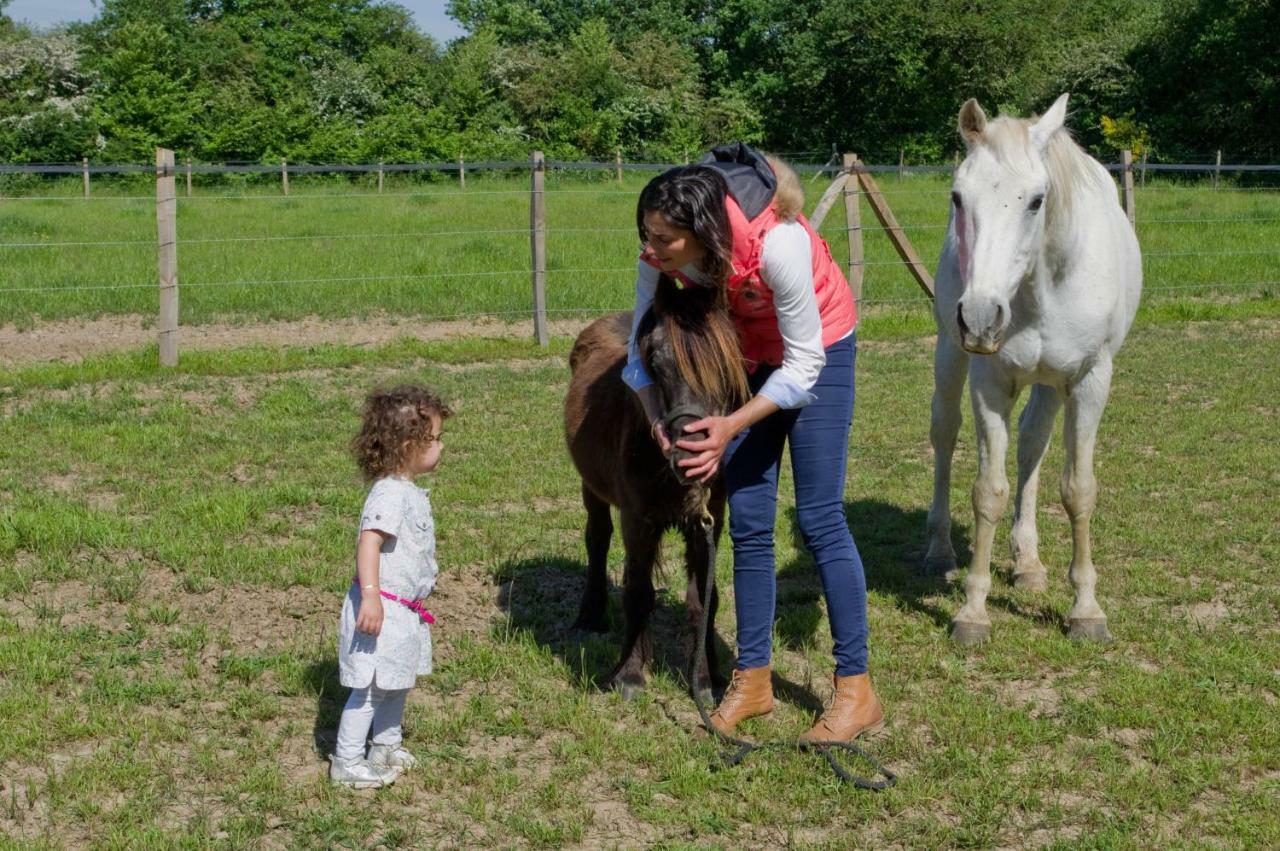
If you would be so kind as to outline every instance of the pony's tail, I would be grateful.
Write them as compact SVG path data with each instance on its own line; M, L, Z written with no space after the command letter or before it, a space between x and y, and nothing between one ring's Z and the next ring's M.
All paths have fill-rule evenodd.
M804 211L804 189L793 169L781 159L771 155L766 155L766 159L778 180L773 204L779 218L788 221L793 220Z

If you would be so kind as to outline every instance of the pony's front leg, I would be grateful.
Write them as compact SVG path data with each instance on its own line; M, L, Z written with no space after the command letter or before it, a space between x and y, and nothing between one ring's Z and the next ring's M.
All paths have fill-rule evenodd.
M966 600L952 621L952 638L958 645L969 646L984 642L990 636L990 623L985 604L991 585L990 565L995 531L1007 504L1009 489L1005 466L1008 438L1008 419L1015 396L1015 389L1011 382L985 367L989 361L979 361L970 375L972 404L977 429L978 473L972 492L975 526L973 557L964 585Z
M595 632L604 632L608 630L607 614L608 592L607 562L609 547L613 529L609 505L593 493L584 482L582 488L583 503L587 513L587 521L584 536L588 558L586 583L581 601L579 614L573 628Z
M1107 629L1107 618L1096 600L1095 591L1097 575L1091 557L1090 519L1097 502L1097 486L1093 471L1093 454L1098 426L1109 394L1112 367L1109 360L1101 360L1082 380L1068 390L1064 423L1064 437L1066 460L1061 486L1063 503L1072 524L1073 554L1069 575L1075 591L1074 603L1068 615L1069 636L1073 639L1109 641L1111 637Z
M950 494L952 462L958 431L962 421L961 402L969 356L940 329L935 354L935 388L932 401L930 437L934 455L934 492L927 522L928 548L923 566L926 574L944 574L948 580L954 579L957 571L956 557L951 538Z
M1049 445L1057 412L1061 406L1061 396L1055 388L1044 385L1034 385L1029 400L1020 417L1017 450L1018 478L1015 500L1015 513L1010 543L1014 563L1013 584L1020 589L1043 592L1047 587L1047 571L1039 559L1036 508L1040 469Z
M651 658L650 618L655 604L655 593L652 580L653 569L662 530L635 511L623 511L621 520L626 556L623 583L623 603L625 618L625 633L620 661L611 678L611 687L620 691L624 699L631 700L642 692L646 684L645 670Z

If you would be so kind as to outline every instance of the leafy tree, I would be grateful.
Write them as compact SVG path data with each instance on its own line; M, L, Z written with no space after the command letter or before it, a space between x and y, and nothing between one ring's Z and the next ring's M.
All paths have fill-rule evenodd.
M76 160L96 152L99 136L90 94L93 77L81 67L82 46L76 37L64 32L37 34L20 28L0 26L0 155L9 160L55 162ZM10 23L6 16L0 23Z
M448 8L469 33L444 49L413 26L411 14L395 3L370 0L102 0L94 21L45 34L12 24L0 2L0 154L11 160L97 157L146 163L157 144L203 160L290 161L524 159L535 146L558 158L609 158L621 147L628 157L674 160L718 142L740 138L776 150L826 150L831 143L883 162L904 149L911 160L947 158L959 145L954 132L955 111L967 97L978 97L989 110L1033 114L1064 90L1072 92L1072 128L1085 144L1102 151L1140 139L1167 156L1201 155L1217 147L1260 157L1274 157L1280 120L1280 6L1271 0L846 0L450 0Z
M1273 160L1280 151L1280 37L1280 6L1272 0L1169 0L1162 21L1134 51L1130 60L1138 75L1129 95L1138 115L1152 125L1156 145L1167 155L1190 158L1220 148L1235 154Z

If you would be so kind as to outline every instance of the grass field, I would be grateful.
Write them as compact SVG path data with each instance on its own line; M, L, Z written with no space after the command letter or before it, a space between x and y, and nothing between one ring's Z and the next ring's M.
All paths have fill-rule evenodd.
M928 439L931 347L918 314L870 310L862 334L846 510L867 566L872 670L889 723L868 745L902 777L896 789L876 795L837 785L817 758L782 752L759 755L734 770L714 770L717 749L697 736L681 668L682 581L673 567L664 578L656 617L659 661L649 693L631 704L599 689L620 644L620 601L612 595L613 632L584 640L568 632L584 577L579 491L558 427L569 339L557 337L548 350L510 340L185 352L177 370L159 371L155 348L68 364L18 366L0 375L0 847L1059 847L1275 847L1280 844L1280 543L1277 532L1280 317L1275 298L1254 291L1248 299L1152 300L1121 355L1098 450L1094 554L1114 644L1076 645L1063 635L1070 537L1054 486L1062 455L1056 441L1046 466L1040 537L1052 588L1042 596L1014 590L999 576L990 599L994 641L971 652L952 647L946 627L960 593L918 576L932 467ZM435 597L437 670L411 694L405 735L422 768L379 794L334 791L323 773L344 691L337 683L334 630L363 489L344 450L365 390L402 379L436 385L459 410L433 487L442 574ZM832 661L820 587L785 509L779 519L779 609L775 632L780 710L744 729L762 740L795 737L826 698ZM453 204L401 199L194 203L183 209L182 234L296 231L287 214L327 209L306 226L317 232L444 226ZM420 285L353 288L227 288L184 291L184 320L441 309ZM339 275L366 265L337 242L316 246L181 249L186 278ZM63 237L70 221L100 239L146 234L152 207L18 201L28 231ZM154 292L104 291L4 302L5 320L144 311ZM97 275L147 278L148 250L92 271L63 251L23 272L5 260L7 280L82 282ZM410 240L393 244L379 269L430 268L470 257ZM956 460L956 538L967 554L973 438L967 421ZM523 279L510 295L458 285L448 310L495 310L523 299ZM496 195L468 225L521 223L525 202ZM526 249L518 237L509 257L472 242L469 268L523 263ZM730 558L720 553L721 637L733 645ZM621 233L606 263L585 248L571 263L625 264L633 238ZM1242 194L1221 198L1235 217L1277 202ZM600 302L625 303L626 276ZM995 568L1008 570L1005 521ZM603 207L590 209L592 224L616 218ZM1256 232L1240 246L1271 249Z
M531 316L528 177L471 175L464 191L451 182L388 182L386 195L358 182L296 178L287 199L272 186L198 187L194 198L178 198L180 321L184 324L384 315L429 318L487 315L511 319ZM0 201L0 325L133 313L153 321L157 311L154 185L139 181L99 187L90 200L74 197L81 189L75 180L27 186L28 194L74 196L57 201L17 196ZM1274 298L1280 289L1280 190L1212 190L1210 184L1151 179L1137 197L1139 235L1143 244L1148 305L1207 295L1217 298ZM553 317L629 307L637 245L634 222L635 197L650 174L628 172L621 187L604 173L551 172L547 180L548 309ZM884 194L928 267L935 264L946 224L948 175L879 176ZM924 299L863 201L867 302L927 316ZM843 205L836 205L821 229L841 264L848 258ZM826 182L806 182L811 210Z

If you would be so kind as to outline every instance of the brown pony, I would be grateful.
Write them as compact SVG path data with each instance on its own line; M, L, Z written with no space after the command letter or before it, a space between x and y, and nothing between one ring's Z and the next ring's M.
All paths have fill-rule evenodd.
M606 565L613 525L609 506L618 507L626 556L623 580L625 632L621 656L609 682L629 700L643 691L651 650L649 623L655 599L652 575L664 530L679 529L685 539L686 609L694 636L700 622L707 577L707 540L702 523L704 503L713 520L714 539L718 541L724 523L725 487L719 475L706 487L686 480L675 463L689 453L673 448L670 461L662 456L638 398L621 380L633 314L627 313L600 318L581 332L569 357L572 376L565 402L565 431L569 451L582 480L582 495L587 514L585 540L588 557L587 580L575 628L606 632L607 586ZM665 275L660 278L651 308L637 330L637 345L646 369L653 379L667 415L663 426L672 443L684 436L684 425L708 415L729 413L747 397L747 384L737 337L720 288L681 287ZM718 670L713 627L706 636L706 655L695 676L705 702L712 703L710 690L725 685ZM712 625L718 603L715 593L709 602ZM690 660L698 655L692 638Z

